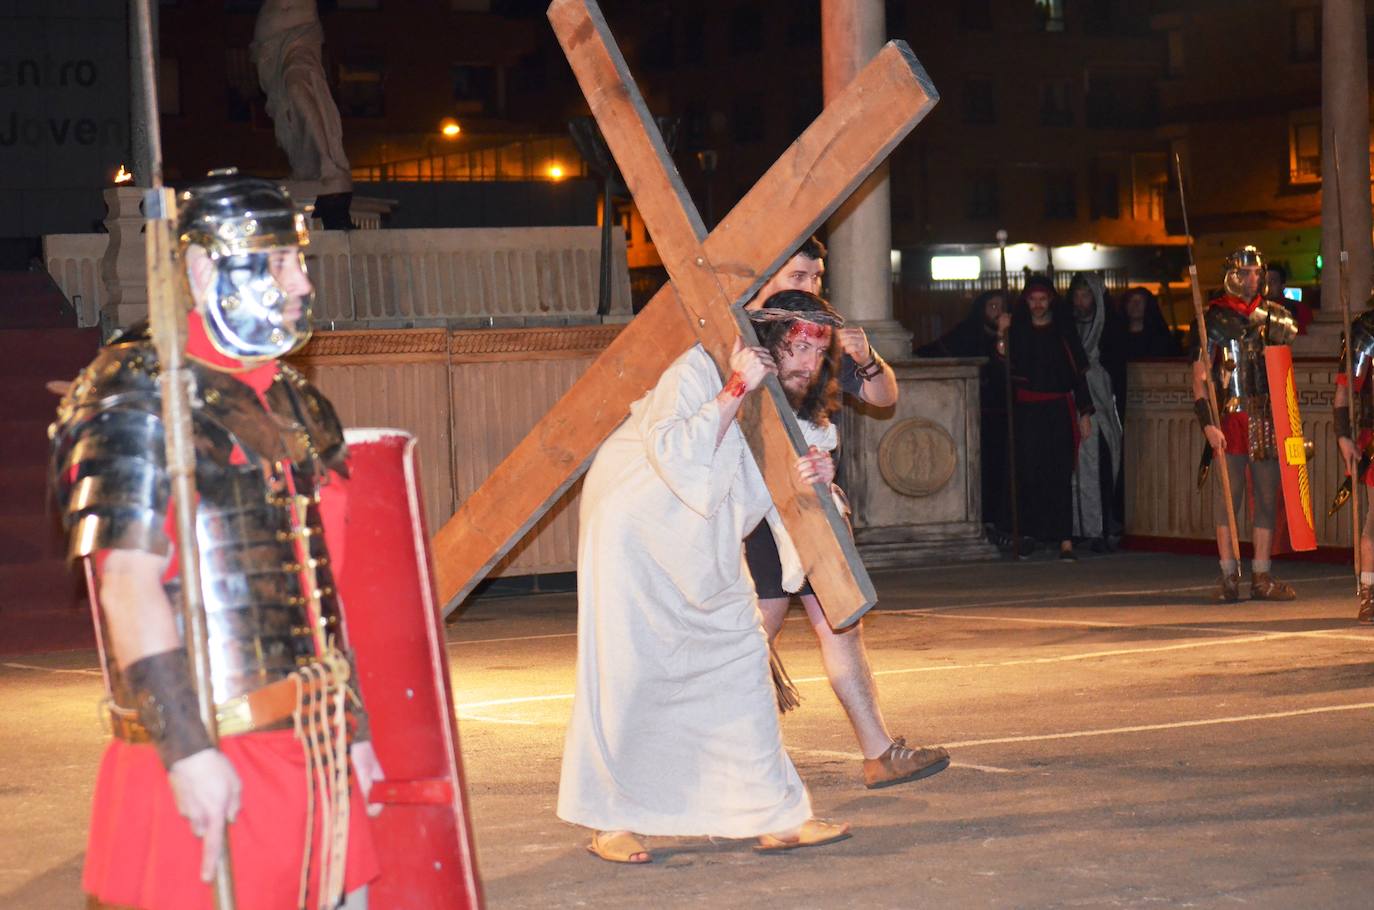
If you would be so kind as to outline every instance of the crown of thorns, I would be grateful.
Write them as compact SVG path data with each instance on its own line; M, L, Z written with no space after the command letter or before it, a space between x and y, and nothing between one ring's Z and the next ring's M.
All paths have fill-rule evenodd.
M844 326L845 322L843 318L837 314L821 311L800 311L781 308L764 307L747 312L752 322L767 323L785 321L800 321L835 328L840 328Z

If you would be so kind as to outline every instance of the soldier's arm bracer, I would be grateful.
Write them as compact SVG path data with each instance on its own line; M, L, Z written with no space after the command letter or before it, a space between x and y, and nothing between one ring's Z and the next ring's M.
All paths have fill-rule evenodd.
M1194 412L1201 427L1204 431L1209 426L1213 425L1210 405L1206 398L1198 398L1194 400Z
M1333 408L1333 423L1336 436L1338 440L1342 438L1348 438L1353 439L1353 434L1349 410L1346 406L1338 405Z
M123 672L135 698L139 718L165 767L170 769L175 762L213 746L200 717L195 688L191 679L189 662L185 649L177 648L144 657L128 665Z
M54 438L54 486L69 540L69 558L87 557L106 549L138 550L165 556L170 550L164 526L169 492L161 419L157 414L138 407L113 407L83 414L59 427Z

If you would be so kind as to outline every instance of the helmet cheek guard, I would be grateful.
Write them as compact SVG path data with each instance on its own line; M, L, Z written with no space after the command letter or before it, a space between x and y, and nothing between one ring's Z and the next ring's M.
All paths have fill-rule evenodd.
M194 244L204 247L216 271L203 303L207 336L220 353L248 362L276 359L303 346L311 334L310 314L313 291L300 294L301 282L292 282L295 294L281 283L283 270L299 268L304 276L304 261L300 249L308 244L309 236L304 214L298 210L284 188L272 181L238 175L236 168L210 172L208 178L182 191L178 198L178 232L181 251Z
M1262 253L1252 245L1248 245L1232 252L1225 261L1223 279L1224 288L1229 295L1248 300L1257 295L1263 295L1265 288L1264 275L1266 264ZM1251 270L1258 270L1260 277L1258 288L1252 293L1247 287L1247 273Z

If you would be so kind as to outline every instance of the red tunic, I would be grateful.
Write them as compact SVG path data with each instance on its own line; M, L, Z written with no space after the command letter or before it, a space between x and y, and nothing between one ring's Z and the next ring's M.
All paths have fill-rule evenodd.
M1374 431L1366 429L1356 430L1356 437L1355 442L1358 450L1363 452L1374 435ZM1368 372L1363 375L1357 375L1355 383L1355 395L1361 394L1368 378ZM1374 487L1374 465L1370 466L1362 479L1365 486ZM1336 375L1336 385L1339 387L1348 386L1347 375L1343 372L1344 362L1341 366L1342 371Z
M1237 413L1225 413L1221 415L1221 427L1226 439L1226 453L1232 455L1249 455L1249 439L1248 415L1242 412ZM1248 318L1263 300L1258 296L1248 302L1232 295L1226 294L1212 301L1212 305L1226 308Z
M113 740L106 749L97 778L83 877L83 890L105 903L158 910L212 910L212 888L199 879L202 845L176 807L166 773L153 747ZM241 809L229 832L237 906L242 910L292 910L296 907L303 858L308 796L304 750L290 729L232 736L221 741L221 749L232 762L242 782ZM352 891L377 877L380 871L362 798L355 778L351 778L350 829L344 889ZM341 569L347 491L341 477L331 475L332 482L322 488L321 517L333 564ZM190 314L187 353L212 365L231 368L239 365L213 350L197 314ZM278 371L275 361L235 375L263 395ZM317 794L312 853L317 850L321 823ZM311 873L312 896L318 873L318 857Z

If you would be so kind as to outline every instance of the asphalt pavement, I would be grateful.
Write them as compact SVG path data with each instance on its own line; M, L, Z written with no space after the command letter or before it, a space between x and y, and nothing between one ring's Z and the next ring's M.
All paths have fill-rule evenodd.
M654 838L656 863L637 867L610 865L585 853L587 833L554 817L563 734L572 701L576 598L558 594L480 600L449 626L453 679L482 878L489 908L666 908L1142 907L1368 907L1374 904L1374 627L1356 625L1351 576L1336 566L1277 562L1275 573L1295 584L1301 599L1291 603L1209 604L1216 563L1199 557L1124 553L1067 564L1049 558L878 573L879 605L864 625L889 727L912 742L945 744L953 755L951 768L927 780L881 790L864 790L854 736L825 679L811 632L800 609L789 619L780 649L804 702L783 720L784 739L821 816L852 822L855 836L841 844L774 855L757 855L745 841ZM96 711L101 681L90 651L0 659L0 898L4 908L81 908L79 879L90 790L103 739Z

